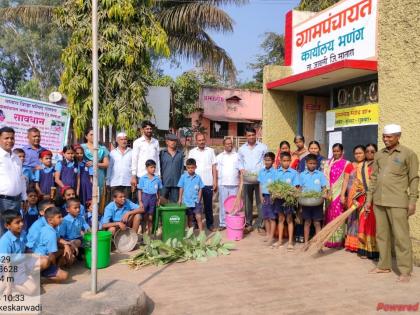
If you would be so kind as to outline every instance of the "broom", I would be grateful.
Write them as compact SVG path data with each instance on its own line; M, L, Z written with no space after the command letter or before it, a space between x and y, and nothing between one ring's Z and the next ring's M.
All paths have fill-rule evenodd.
M326 225L323 229L310 240L307 244L302 247L302 251L308 252L312 254L318 252L331 237L346 221L351 214L359 208L359 203L357 200L357 198L365 194L361 192L356 194L356 195L353 199L353 205L348 209Z

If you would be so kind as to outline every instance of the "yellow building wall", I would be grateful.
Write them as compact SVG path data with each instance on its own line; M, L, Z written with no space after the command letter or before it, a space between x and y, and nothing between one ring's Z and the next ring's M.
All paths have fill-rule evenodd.
M282 66L266 66L264 70L263 107L263 119L262 124L263 142L268 146L271 151L276 152L280 142L286 140L292 143L297 130L297 119L298 115L297 96L296 92L288 92L272 90L267 90L265 86L266 83L286 77L291 75L291 68Z
M401 124L403 132L401 142L415 151L420 158L420 38L420 8L418 0L400 0L384 1L379 1L378 42L379 82L379 94L380 116L379 135L385 124L394 123ZM420 266L420 204L418 201L416 214L410 218L410 222L415 264ZM377 142L382 145L381 136Z

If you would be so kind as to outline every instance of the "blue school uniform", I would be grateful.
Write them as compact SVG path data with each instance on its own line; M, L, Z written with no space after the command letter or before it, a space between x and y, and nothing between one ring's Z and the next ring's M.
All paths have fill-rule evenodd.
M276 180L283 182L296 187L297 185L298 187L300 183L299 180L299 173L295 170L289 167L288 169L284 169L281 167L280 166L277 170L277 176Z
M51 191L51 187L55 187L54 173L55 171L54 167L47 167L46 168L44 164L42 164L43 169L39 170L36 170L34 174L34 182L39 183L40 189L43 195L49 195Z
M83 216L79 215L75 217L70 214L69 214L65 216L59 229L60 236L66 240L70 240L81 239L81 231L85 231L89 229L90 227Z
M36 206L31 206L26 213L22 210L21 209L21 213L23 213L23 217L25 225L25 230L28 231L31 226L32 226L34 222L38 220L39 216L39 214L37 206L35 205Z
M45 256L58 251L58 245L59 233L57 228L55 228L48 224L45 225L45 226L41 228L40 232L40 236L39 240L33 249L33 252L40 255Z
M183 188L183 203L189 208L195 208L200 201L198 198L200 189L203 189L205 186L201 178L198 174L189 175L188 172L184 172L180 178L177 186L180 188Z
M34 180L34 176L33 172L31 168L27 166L23 166L22 169L23 176L26 178L27 184L28 184Z
M139 206L131 201L127 199L122 207L118 207L116 203L115 202L111 202L105 207L104 214L102 218L101 223L102 225L107 223L114 222L120 222L122 219L123 215L127 212L131 211L138 208Z
M93 176L93 167L87 167L85 161L78 162L78 163L80 178L80 189L79 196L81 203L81 204L86 205L87 202L92 200L92 189L91 176Z
M25 251L26 238L26 234L23 232L18 236L14 235L10 230L3 234L3 235L0 239L0 254L23 254Z
M85 218L86 220L87 216L87 212L86 209L84 205L80 204L80 211L79 215ZM63 218L68 214L67 207L67 206L65 203L61 208L61 210Z
M41 230L47 223L46 219L42 216L38 220L34 222L30 228L29 228L27 236L27 240L26 247L33 249L37 242L39 241Z
M66 186L72 187L72 188L76 189L77 183L77 178L79 171L77 163L73 161L69 161L65 159L66 160L60 161L58 161L55 167L55 171L59 173L60 173L60 179L64 184Z
M301 173L300 172L299 181L303 192L312 191L321 192L323 188L328 186L328 184L327 180L325 176L321 171L315 170L312 172L308 171L310 170L306 170Z
M264 168L259 171L258 176L258 181L260 182L262 189L262 194L269 194L269 192L267 188L267 185L275 181L277 177L277 172L275 168L273 167L269 168L271 169Z
M153 214L155 211L157 203L157 193L162 187L162 183L159 177L155 175L151 180L147 174L139 178L138 189L142 191L142 202L145 213L149 214Z

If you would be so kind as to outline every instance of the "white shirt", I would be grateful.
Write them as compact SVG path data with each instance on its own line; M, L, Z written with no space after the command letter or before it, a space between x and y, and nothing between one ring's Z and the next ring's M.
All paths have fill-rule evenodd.
M151 139L150 142L146 140L144 136L143 136L138 139L134 141L133 145L132 160L131 174L134 176L141 177L147 173L145 165L146 161L150 159L154 160L156 163L156 168L155 175L160 176L160 170L159 153L160 149L159 146L159 142L154 138Z
M188 158L192 158L196 160L197 166L196 172L201 178L205 186L213 186L213 179L212 166L216 164L216 159L214 151L212 148L206 147L202 150L197 147L192 149L191 149L189 153Z
M119 148L115 148L117 149L112 150L110 154L110 162L109 167L107 173L107 185L112 187L119 186L131 186L131 176L132 156L132 152L131 148L126 148L123 154Z
M26 195L26 189L24 189L22 168L22 164L19 158L14 154L10 154L6 151L0 147L0 195L15 197L22 194L23 199Z
M239 185L239 180L240 174L239 176L240 169L239 158L239 154L233 151L229 153L225 151L217 155L216 162L217 162L218 178L219 185L230 186L235 186Z

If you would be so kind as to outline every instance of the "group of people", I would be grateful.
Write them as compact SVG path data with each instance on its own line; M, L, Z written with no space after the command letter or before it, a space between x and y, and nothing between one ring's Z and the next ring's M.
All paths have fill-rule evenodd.
M231 196L243 195L246 224L245 230L249 233L256 228L267 236L265 240L274 248L281 246L285 225L288 233L287 250L293 250L295 242L309 242L312 223L316 232L349 208L358 207L346 224L337 230L325 246L333 248L344 247L364 258L379 259L378 266L372 272L378 273L389 272L391 267L391 237L394 241L398 267L403 281L409 279L411 272L411 249L407 217L413 214L418 196L418 160L413 151L399 144L401 128L395 125L386 126L383 135L385 149L378 152L375 144L359 145L353 148L353 162L345 160L343 146L338 143L332 146L332 159L323 158L319 142L312 141L306 146L303 136L295 136L295 151L286 140L281 142L277 154L268 151L267 145L257 141L256 130L250 127L245 130L246 142L236 151L230 138L223 139L223 151L216 156L214 149L206 146L206 135L200 132L195 135L196 147L186 152L179 148L177 135L171 134L165 135L166 147L161 150L158 140L153 137L153 123L146 121L141 124L142 136L133 142L132 148L128 148L128 140L125 132L118 133L116 139L117 145L110 153L105 146L98 146L98 175L100 220L98 227L115 233L128 227L138 231L143 220L142 233L151 233L154 213L162 200L186 205L189 225L213 231L226 229L225 200ZM4 126L0 131L0 236L0 252L11 253L33 252L40 255L42 275L58 281L66 279L68 274L60 267L70 265L82 255L82 236L90 229L92 222L93 131L89 128L85 133L85 143L63 147L62 159L53 165L53 153L41 145L41 132L35 128L28 129L28 144L20 148L14 148L14 129ZM321 191L326 203L313 207L294 207L285 204L284 200L273 200L266 186L273 181L283 181L302 191ZM215 224L213 210L213 196L217 191L219 198L219 223ZM254 221L254 197L259 216ZM111 192L112 200L107 205L106 190ZM279 240L275 243L274 236L278 230ZM254 176L258 180L248 180Z

